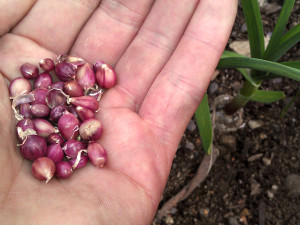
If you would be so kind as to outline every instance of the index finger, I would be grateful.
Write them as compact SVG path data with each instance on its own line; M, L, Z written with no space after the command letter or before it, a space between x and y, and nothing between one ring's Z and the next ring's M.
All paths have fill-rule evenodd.
M141 117L155 129L158 136L162 137L163 142L177 144L176 140L180 140L186 126L200 102L205 92L222 53L226 44L235 18L237 7L237 0L216 1L202 0L199 4L197 9L179 44L167 64L162 70L154 82L141 106L139 113ZM175 152L169 152L170 156ZM173 150L177 148L173 145Z

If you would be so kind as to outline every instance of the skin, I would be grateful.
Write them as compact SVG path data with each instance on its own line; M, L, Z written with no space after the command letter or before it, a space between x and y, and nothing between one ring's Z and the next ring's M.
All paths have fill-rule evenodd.
M129 224L151 224L167 180L176 149L187 124L201 100L228 39L236 14L237 0L216 1L206 0L139 0L93 0L53 1L41 0L36 2L32 0L0 0L0 59L0 116L0 152L0 224ZM26 62L37 64L43 58L49 57L55 59L58 54L79 55L92 63L96 60L103 60L115 67L118 78L117 85L105 93L101 103L101 110L96 116L103 123L103 135L99 141L107 150L108 160L106 166L100 169L90 165L77 171L68 180L54 179L46 184L32 178L30 162L22 159L17 147L14 127L16 122L10 109L10 103L7 85L14 78L20 76L19 67Z

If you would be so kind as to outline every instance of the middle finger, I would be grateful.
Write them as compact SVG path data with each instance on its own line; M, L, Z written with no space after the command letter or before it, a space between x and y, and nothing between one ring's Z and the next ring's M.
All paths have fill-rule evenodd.
M116 71L118 75L118 80L117 85L106 94L107 98L103 98L102 106L107 107L123 107L128 108L134 111L138 111L140 105L156 77L174 51L200 0L183 0L179 1L169 0L157 0L135 38L120 59L116 66Z
M78 37L71 51L71 54L80 56L92 62L97 59L105 60L104 61L109 64L114 65L135 36L153 4L154 0L141 0L137 1L127 0L102 0L102 1L99 7L92 16Z

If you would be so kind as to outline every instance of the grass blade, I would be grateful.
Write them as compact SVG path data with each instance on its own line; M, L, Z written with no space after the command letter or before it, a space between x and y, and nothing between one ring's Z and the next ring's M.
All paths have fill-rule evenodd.
M295 68L300 70L300 61L289 61L285 62L281 62L279 63L290 67Z
M241 68L236 68L243 76L244 78L254 86L259 87L259 83L258 85L253 79L250 73L250 72L245 69ZM247 58L246 57L237 53L225 50L222 55L221 58L222 59L230 57L243 57Z
M258 58L262 58L264 51L265 48L264 43L264 35L262 22L259 5L257 0L241 0L241 2L247 27L248 32L248 36L250 47L251 53L251 57Z
M242 74L244 78L254 86L257 87L261 86L253 80L250 73L245 69L241 68L237 68L238 71Z
M286 0L283 5L277 22L274 29L270 40L265 52L264 53L263 58L265 59L269 59L271 52L275 50L273 49L277 49L277 47L279 44L284 33L286 25L294 5L295 1L296 0Z
M201 139L204 150L206 154L211 154L211 150L213 138L212 127L211 118L210 114L208 101L207 94L205 94L202 100L195 113L195 116L198 129Z
M240 54L230 51L224 50L223 54L221 55L221 59L227 58L230 57L245 57L245 58L247 57Z
M297 25L287 32L282 38L278 46L275 50L271 52L267 60L276 61L291 48L300 41L300 24L297 24Z
M246 68L250 69L263 71L276 74L285 77L298 81L300 81L300 70L291 67L278 63L260 59L253 58L241 57L233 56L235 57L225 57L220 59L218 66L219 69L240 68Z
M272 91L256 90L253 95L249 96L246 96L240 95L244 98L248 100L264 103L271 103L282 99L286 97L285 96L284 92L280 91Z
M286 62L277 62L280 64L300 70L300 61L288 61ZM265 73L261 75L257 77L256 76L257 80L263 80L276 78L280 77L279 75L267 73Z
M281 118L285 115L288 110L299 96L300 94L300 90L298 90L296 94L292 99L284 108L280 114L279 117L281 117Z

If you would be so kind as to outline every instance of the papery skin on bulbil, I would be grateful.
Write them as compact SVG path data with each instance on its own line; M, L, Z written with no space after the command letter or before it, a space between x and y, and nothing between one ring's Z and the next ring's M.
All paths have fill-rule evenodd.
M57 106L67 102L67 97L65 93L62 90L58 89L49 89L45 97L45 101L49 108L52 109Z
M79 151L85 149L86 149L86 144L80 141L72 139L69 140L68 140L63 144L62 148L64 152L68 159L69 158L76 158Z
M36 135L36 128L34 123L31 119L27 118L24 119L19 121L16 125L17 137L20 142L22 142L26 139L28 135Z
M47 105L46 100L46 96L49 90L46 88L36 88L38 89L34 89L31 93L35 94L34 95L35 100L30 104L42 104Z
M83 89L82 88L77 81L73 80L69 80L71 81L66 81L64 84L63 91L68 95L71 97L79 97L84 95Z
M57 163L63 160L64 154L60 144L56 143L58 144L54 144L48 145L47 149L47 153L46 156L51 159L53 160L53 162Z
M31 111L31 107L30 103L23 103L25 104L21 104L19 109L19 113L25 118L27 118L32 119L33 117Z
M107 160L107 153L103 146L96 142L90 142L87 150L89 159L92 163L95 166L101 168L99 167L103 167Z
M44 58L46 59L42 59L39 63L40 67L45 71L48 72L53 70L55 66L55 65L52 59L48 58Z
M79 129L79 120L71 113L67 112L59 119L58 123L58 127L60 134L61 132L62 137L66 139L67 140L72 139L76 139L77 135L78 137Z
M20 150L21 154L25 159L32 160L32 161L38 158L45 156L47 152L47 146L46 142L44 138L37 135L30 135L25 139L24 143L20 146Z
M78 68L77 73L75 77L76 80L83 89L85 90L89 88L93 88L95 84L95 74L90 64L89 63L85 63L85 64Z
M34 118L33 121L35 125L36 129L38 135L43 137L47 137L52 133L57 133L58 131L51 123L44 119L38 118Z
M49 87L49 89L56 89L63 90L64 82L60 81L59 81L52 83Z
M111 88L116 84L117 78L116 74L114 70L110 65L106 64L103 64L97 69L96 74L96 81L98 85L102 88L107 88L105 89Z
M77 105L76 110L78 117L82 120L80 121L84 121L90 119L95 118L95 116L94 112L90 110L80 106L78 106Z
M39 71L38 67L34 65L29 63L27 63L23 64L20 68L20 71L23 77L27 79L34 79L38 76L39 72Z
M80 158L77 164L76 165L77 158L73 158L68 161L70 165L71 165L73 169L79 169L83 167L87 164L88 160L88 156L84 154L82 153L84 152L79 152L81 153L78 153Z
M41 118L48 117L50 113L50 109L47 105L41 104L35 104L31 106L31 112L33 116L33 117L37 118Z
M99 102L94 97L88 96L82 96L80 97L73 97L69 99L69 102L73 105L77 107L78 106L79 106L92 110L94 112L98 110L99 108Z
M63 62L62 62L55 65L55 72L58 79L64 82L70 80L75 79L76 69L71 63Z
M73 171L71 166L68 162L64 161L62 161L57 163L56 164L56 169L55 176L59 178L65 179L70 177Z
M82 139L84 140L93 141L97 140L101 137L103 130L103 128L101 122L97 119L93 118L95 119L89 119L82 122L79 128L79 133Z
M62 116L68 111L68 107L64 104L59 104L61 105L58 105L52 109L51 109L50 113L50 117L49 120L53 122L57 123Z
M48 88L52 83L52 78L50 74L46 72L39 74L36 79L34 85L34 87L35 89L40 88Z
M49 182L52 177L54 176L56 168L55 169L55 164L50 158L46 157L40 157L33 162L31 171L33 176L39 180Z
M9 86L9 92L11 97L14 97L18 95L25 94L27 94L32 91L32 87L29 81L26 79L22 77L19 77L12 80Z
M59 135L61 134L56 133L52 133L48 135L47 139L47 143L51 145L52 144L60 144L62 146L64 142L63 138Z

